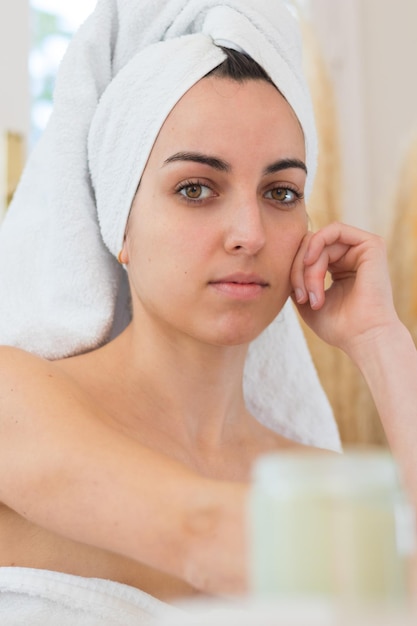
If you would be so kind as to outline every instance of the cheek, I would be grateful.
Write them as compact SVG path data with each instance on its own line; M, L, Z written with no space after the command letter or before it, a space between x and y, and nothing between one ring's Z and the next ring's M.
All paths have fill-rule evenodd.
M175 277L188 274L191 270L198 254L199 242L198 236L189 233L181 220L165 220L161 217L157 222L143 221L140 228L132 229L128 242L129 246L130 271L135 273L141 282L147 282L158 281L159 285L170 285Z
M294 239L293 244L295 249L294 254L297 252L304 238L308 231L309 227L309 218L306 212L303 217L300 221L294 233Z
M285 252L288 256L288 260L292 263L293 259L299 248L302 241L308 230L308 218L306 213L304 213L295 220L290 220L285 227L285 235L282 242Z

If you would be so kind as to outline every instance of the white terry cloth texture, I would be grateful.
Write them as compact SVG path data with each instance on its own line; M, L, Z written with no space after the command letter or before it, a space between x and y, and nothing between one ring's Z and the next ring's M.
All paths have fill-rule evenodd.
M155 624L161 619L172 618L182 618L186 615L182 610L159 600L144 592L127 585L103 579L81 577L57 572L27 568L0 567L0 623L9 626L105 626L145 626Z
M132 200L156 137L170 110L192 85L225 59L219 44L243 51L262 65L293 108L305 133L308 174L306 194L311 188L316 166L317 142L311 101L302 72L302 49L298 25L281 0L98 0L97 8L75 36L62 63L56 84L54 110L47 128L31 156L0 232L0 343L19 347L53 360L93 349L109 340L116 327L125 325L129 315L126 276L115 257L119 253ZM330 406L321 387L291 304L286 305L284 313L252 344L245 371L245 395L249 408L262 423L297 441L326 448L340 450L340 440Z

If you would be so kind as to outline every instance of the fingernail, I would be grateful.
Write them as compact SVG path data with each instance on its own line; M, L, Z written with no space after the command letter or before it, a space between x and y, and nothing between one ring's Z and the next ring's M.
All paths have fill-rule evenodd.
M309 299L311 307L317 306L318 300L314 292L309 292Z
M304 292L301 288L297 288L295 289L295 293L296 301L301 303L304 298Z

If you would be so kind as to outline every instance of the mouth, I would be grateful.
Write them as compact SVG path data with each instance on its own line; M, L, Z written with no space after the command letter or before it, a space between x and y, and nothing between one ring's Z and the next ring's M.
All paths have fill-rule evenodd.
M249 284L258 285L264 287L270 286L268 285L270 284L257 274L250 274L240 272L234 273L209 282L210 284L231 283L242 285L251 285Z
M254 274L238 273L234 273L209 282L209 285L212 286L215 291L221 294L235 299L246 300L254 299L260 296L269 286L268 282L258 275Z

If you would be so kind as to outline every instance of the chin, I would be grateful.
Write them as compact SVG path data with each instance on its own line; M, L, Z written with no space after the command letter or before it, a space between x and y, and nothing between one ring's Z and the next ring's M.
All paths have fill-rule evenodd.
M235 324L228 328L221 328L213 339L213 344L221 346L231 346L246 345L250 343L258 337L273 320L275 318L271 318L267 323L261 324L247 324Z

